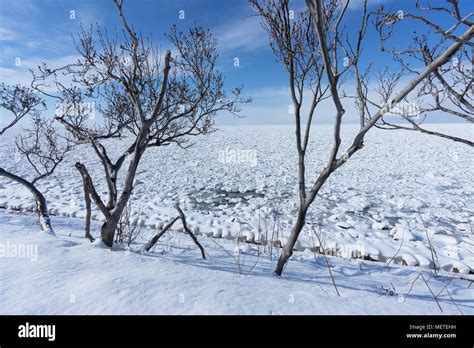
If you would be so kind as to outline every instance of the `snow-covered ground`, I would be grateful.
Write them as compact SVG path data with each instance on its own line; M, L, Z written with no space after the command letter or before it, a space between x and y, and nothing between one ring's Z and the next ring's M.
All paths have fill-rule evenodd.
M354 257L412 266L433 267L432 249L437 263L443 270L467 274L474 271L474 208L473 199L474 153L469 147L442 139L413 132L375 130L368 133L364 148L332 176L313 205L308 220L318 223L325 248L330 253L346 258ZM269 240L284 243L292 225L297 207L297 176L293 126L224 126L209 136L193 139L197 145L186 150L173 146L146 151L135 183L132 221L158 230L176 215L172 202L178 201L186 212L190 225L196 234L233 239L239 235L249 241ZM81 180L73 165L78 159L88 166L99 192L107 193L102 170L90 147L79 147L53 176L38 184L48 199L51 212L56 215L80 218L84 215ZM331 125L315 126L308 154L308 182L315 178L327 160L331 137ZM35 207L27 190L0 178L0 207L30 210ZM16 173L27 176L30 170L25 160L15 154L12 134L1 138L0 163ZM318 250L319 242L309 227L304 230L297 245L298 250ZM473 125L440 125L431 126L468 138L474 135ZM342 145L347 145L357 126L349 125L344 128ZM116 144L108 153L117 154L126 144ZM97 210L92 218L102 219Z
M0 211L0 312L4 314L461 314L474 314L474 303L472 281L461 279L461 275L448 272L435 276L430 271L415 267L392 265L387 268L379 262L329 257L333 272L341 297L336 296L323 256L309 252L295 252L282 278L277 278L273 271L278 250L274 250L273 261L269 260L269 253L256 245L199 236L209 256L205 261L188 236L179 232L167 233L150 253L139 254L140 243L132 246L131 250L119 249L111 250L98 243L92 244L83 237L81 220L62 217L53 217L57 237L38 232L34 215ZM429 290L437 296L442 312ZM429 289L420 274L426 279Z

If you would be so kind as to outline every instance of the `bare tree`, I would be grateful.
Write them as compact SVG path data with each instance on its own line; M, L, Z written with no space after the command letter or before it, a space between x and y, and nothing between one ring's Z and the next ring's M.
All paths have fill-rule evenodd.
M398 83L402 73L410 73L416 75L420 72L410 62L420 63L426 67L453 42L460 41L455 33L467 30L474 25L474 12L463 14L458 0L446 1L446 5L442 5L435 7L429 4L423 5L424 1L416 0L416 12L386 11L382 6L377 13L376 27L380 37L382 51L387 52L400 64L401 68L397 78L389 80L381 79L377 82L388 92L387 84ZM473 59L474 42L466 41L449 63L444 65L432 71L428 77L422 82L411 100L406 99L406 105L413 106L407 110L401 109L392 113L400 116L404 120L404 124L399 124L392 122L386 117L382 117L377 127L385 129L399 129L415 131L444 138L469 145L474 147L474 142L471 140L428 129L424 125L431 115L436 112L451 116L454 121L474 123L474 82ZM394 44L389 48L390 43L397 41L394 33L397 27L414 21L420 29L412 39L412 44L407 47L399 48ZM380 99L385 101L391 98L392 94L387 93ZM391 87L390 92L395 93L396 89Z
M314 96L314 90L328 91L335 109L334 127L332 145L327 164L313 183L308 183L305 177L306 170L305 163L306 147L314 111L311 107L305 131L301 130L300 114L295 112L296 134L296 142L299 158L298 164L299 176L299 194L300 202L297 219L278 261L275 272L280 276L288 260L291 256L297 240L304 226L308 209L329 177L352 156L363 147L365 134L389 111L402 101L435 70L442 66L451 59L474 34L474 27L469 28L437 56L398 93L374 113L367 113L359 131L354 137L350 146L345 150L340 150L342 118L345 112L341 99L340 85L345 74L353 73L360 82L361 89L357 97L362 109L368 112L368 101L364 92L365 79L363 70L358 67L359 58L362 53L362 43L369 14L367 14L367 1L364 1L359 30L355 35L349 33L343 22L346 15L350 0L331 0L324 2L320 0L306 0L308 10L299 13L296 19L290 20L289 0L250 0L253 7L261 17L263 25L270 37L271 46L275 54L284 64L288 72L295 110L300 110L303 97L307 90L301 87L305 85L307 74L322 76L313 81L310 97ZM295 68L301 65L301 54L311 58L314 63L303 70L305 74L299 74ZM299 23L309 23L302 29ZM345 59L345 64L339 64ZM323 70L324 76L319 75ZM309 29L313 29L314 36Z
M294 19L290 18L289 0L269 1L251 0L250 2L255 10L262 18L262 25L270 37L270 45L277 61L283 64L288 74L291 94L294 109L296 144L298 155L299 181L299 207L297 219L292 231L292 235L299 234L305 223L306 214L308 207L306 193L306 151L309 143L310 131L317 106L327 97L328 86L323 88L324 67L321 62L321 56L319 52L319 44L313 31L311 21L312 15L307 11L298 14ZM302 107L307 93L311 101L311 106L307 115L306 128L303 122ZM289 242L290 249L295 243ZM281 274L282 269L276 272Z
M0 166L0 175L24 186L31 192L35 199L41 228L45 231L53 232L48 211L46 199L36 186L37 182L51 175L57 167L64 159L66 155L72 148L72 144L68 138L60 134L54 126L54 120L49 120L41 116L41 112L45 110L46 106L43 100L36 95L31 89L17 85L12 87L2 83L0 86L0 106L13 114L13 119L0 131L0 135L12 127L27 115L32 115L32 128L23 130L23 132L16 137L16 145L18 153L24 156L34 173L34 177L30 179L25 178L4 169Z
M190 29L186 34L173 27L168 37L176 52L173 58L170 50L162 57L150 38L144 38L135 32L126 20L123 10L123 0L113 0L123 26L123 39L110 36L106 30L99 27L87 31L83 29L74 41L81 58L75 63L52 70L45 64L39 67L39 73L34 73L33 87L56 100L61 107L57 118L75 138L78 143L90 144L103 167L109 197L104 201L97 192L94 182L84 163L79 162L75 164L83 179L85 195L90 197L105 218L101 231L101 238L106 245L112 246L117 225L132 193L137 169L145 151L149 148L176 144L182 147L190 146L189 137L210 133L213 128L213 118L218 112L226 111L238 116L238 103L248 101L240 98L241 88L235 88L228 99L223 88L223 77L216 67L216 41L208 31L198 26ZM107 149L111 141L119 139L130 144L116 159L111 158ZM127 159L129 163L121 189L117 187L117 176ZM102 121L90 119L90 104L100 114ZM59 93L47 93L51 82ZM63 81L66 76L73 80L68 84ZM89 220L85 226L91 226Z

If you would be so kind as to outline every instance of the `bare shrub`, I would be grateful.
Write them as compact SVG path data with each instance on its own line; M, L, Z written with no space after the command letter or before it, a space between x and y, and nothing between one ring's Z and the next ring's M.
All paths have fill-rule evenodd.
M143 226L138 220L136 223L132 223L131 219L132 205L131 200L127 205L118 223L117 228L115 239L116 243L130 247L131 243L137 239L141 235Z

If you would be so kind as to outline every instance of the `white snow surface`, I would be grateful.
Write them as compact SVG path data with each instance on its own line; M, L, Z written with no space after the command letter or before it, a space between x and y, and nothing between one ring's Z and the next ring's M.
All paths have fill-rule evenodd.
M204 261L188 236L180 232L172 232L165 234L155 248L145 254L140 253L141 243L133 244L130 250L116 247L112 251L100 242L91 243L83 237L83 226L80 220L67 217L54 217L52 221L55 227L56 236L39 232L36 218L30 214L0 211L0 314L255 314L269 315L290 314L474 314L474 300L472 286L473 276L442 272L435 276L432 271L416 267L393 265L385 267L382 263L328 256L341 297L336 296L323 256L309 251L295 252L282 277L278 279L273 272L278 251L274 249L272 261L257 245L248 243L239 244L230 240L198 236L209 257ZM440 309L420 275L425 278L429 287L438 298ZM18 250L31 250L19 257ZM94 229L100 225L95 221Z
M468 146L415 132L374 130L368 132L364 148L333 174L321 191L310 210L308 220L319 225L325 249L329 253L345 258L360 258L394 264L433 268L433 260L444 271L463 274L474 273L474 210L473 197L474 153ZM134 188L132 222L148 226L146 238L176 216L174 204L178 201L188 216L188 223L197 235L233 240L238 236L248 241L273 240L276 245L285 243L295 219L297 207L297 162L293 126L274 126L220 126L218 131L207 136L193 139L195 145L185 150L172 145L147 151L140 165ZM106 198L106 187L102 168L90 147L82 146L76 149L51 177L37 184L48 200L50 211L53 215L74 218L80 224L85 212L81 179L73 164L77 161L85 163L93 177L98 192ZM313 181L326 163L331 143L332 126L318 125L313 128L308 152L307 175L309 184ZM35 206L27 190L0 177L0 207L24 211L33 210ZM13 135L1 137L0 163L15 173L29 177L31 170L26 161L15 154ZM321 249L309 225L304 228L296 247L301 252ZM430 127L472 139L473 125L439 124ZM343 130L343 149L348 146L352 135L357 131L357 125L346 125ZM113 142L108 151L113 158L129 144ZM102 215L94 209L93 219L100 220ZM126 163L118 180L120 184L126 171ZM97 237L99 228L92 233Z

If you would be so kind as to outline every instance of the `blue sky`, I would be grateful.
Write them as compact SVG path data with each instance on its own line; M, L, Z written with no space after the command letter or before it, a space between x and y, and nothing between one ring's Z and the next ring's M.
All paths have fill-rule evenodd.
M260 26L259 21L246 0L126 0L124 7L126 16L135 29L146 35L152 33L155 42L164 49L170 47L164 35L174 23L180 28L186 28L195 22L209 28L218 39L220 56L219 67L226 77L226 88L243 84L245 96L253 96L254 102L244 108L245 119L236 119L229 115L218 115L217 124L257 124L272 123L279 124L292 123L292 117L288 112L288 107L291 102L288 91L288 78L282 66L276 63L268 44L268 36ZM29 84L30 76L27 69L36 67L43 60L53 67L73 61L76 54L71 39L71 34L77 33L81 23L85 26L96 23L111 30L117 27L120 31L120 23L112 0L0 0L0 82ZM373 30L369 29L365 46L364 57L370 57L377 67L395 66L389 57L378 50L378 38ZM369 6L373 9L382 4L394 9L412 10L415 0L369 0ZM358 27L361 0L353 0L347 22L349 28ZM322 106L317 118L319 122L331 122L333 115L330 103ZM348 112L346 116L347 122L358 122L351 103L346 108ZM408 26L399 34L399 41L409 37L416 28ZM296 10L305 6L303 0L295 0L292 5ZM239 58L240 67L233 66L235 57ZM180 20L179 15L183 9L185 18ZM347 89L351 90L351 81L347 81ZM469 0L464 0L463 6L468 6ZM76 18L69 18L73 10ZM19 58L22 64L16 67Z

